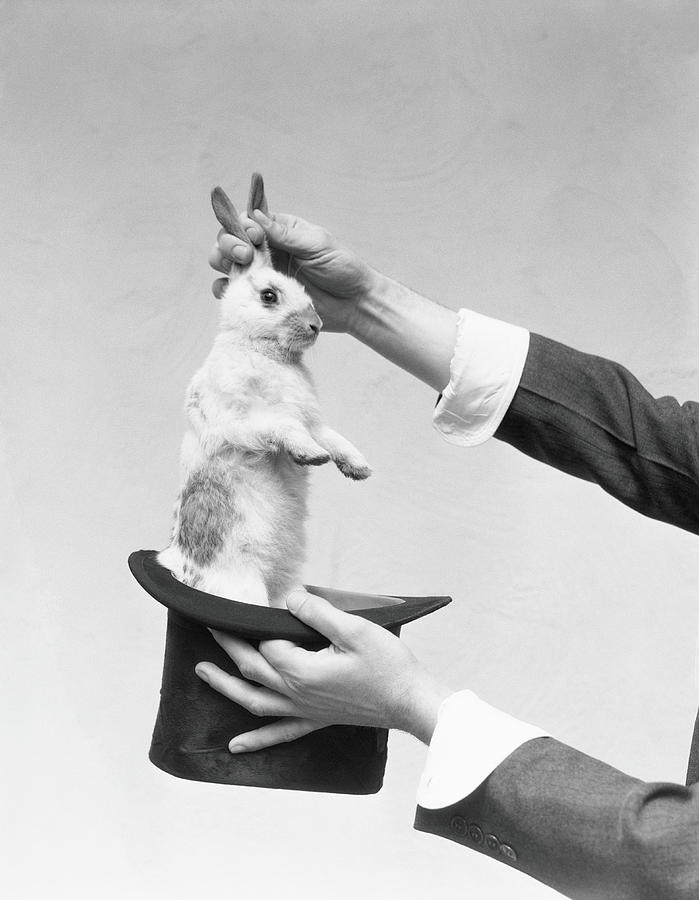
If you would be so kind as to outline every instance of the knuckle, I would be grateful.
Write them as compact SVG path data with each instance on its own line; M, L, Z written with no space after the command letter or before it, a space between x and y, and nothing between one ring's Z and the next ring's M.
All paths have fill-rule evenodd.
M290 742L303 735L304 731L296 726L291 725L281 728L279 736L282 742Z
M284 223L277 220L274 220L272 225L270 229L273 231L274 235L278 240L283 241L287 240L289 236L289 230L288 226Z
M277 659L284 659L289 655L289 650L295 646L292 642L278 638L270 638L260 641L258 647L258 652L264 657L268 659L272 656L276 662Z
M248 711L253 715L257 717L261 717L265 715L264 705L258 697L252 696L246 701L245 705Z
M218 250L212 250L208 258L208 262L211 268L224 274L229 274L232 264L231 260L222 256Z
M235 247L241 243L241 242L229 234L225 233L219 237L217 244L218 250L221 255L230 257Z
M260 641L257 649L261 656L269 662L272 662L275 652L275 641L272 639Z
M279 671L285 669L285 657L274 644L272 641L266 644L260 644L259 651L264 658L273 668Z
M238 664L238 669L242 678L247 681L254 681L256 675L255 668L249 661L245 660Z
M357 638L361 637L367 633L369 623L359 616L353 615L349 615L345 622L344 628L348 636Z

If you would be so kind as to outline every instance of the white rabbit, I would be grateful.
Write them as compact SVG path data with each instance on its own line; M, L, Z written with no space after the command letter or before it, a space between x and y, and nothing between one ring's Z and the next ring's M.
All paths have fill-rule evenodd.
M183 582L208 593L243 602L284 607L287 593L300 586L300 572L304 559L308 467L332 461L345 476L361 481L371 474L362 454L347 440L323 424L311 376L302 361L303 351L314 343L323 324L300 283L274 270L267 245L254 248L230 200L219 187L212 192L213 208L224 229L252 245L255 257L249 267L233 266L221 303L220 329L209 355L188 386L185 406L189 424L181 450L182 485L175 507L171 544L158 554L158 561ZM253 175L248 209L267 209L261 176Z

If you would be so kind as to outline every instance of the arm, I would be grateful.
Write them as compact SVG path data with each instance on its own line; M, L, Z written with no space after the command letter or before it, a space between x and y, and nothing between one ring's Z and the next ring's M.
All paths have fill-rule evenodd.
M699 897L699 784L689 788L675 784L642 782L554 740L531 740L512 753L472 794L442 809L417 808L415 827L477 850L524 872L574 899L611 898L618 900L683 900Z
M522 346L516 335L522 330L469 313L463 322L455 314L387 280L383 288L363 298L351 334L436 389L452 395L444 406L451 405L478 389L482 396L498 396L482 390L492 372L497 373L496 357L510 358L508 378L521 377L518 386L503 379L497 386L504 409L483 411L484 428L480 429L476 416L465 430L460 420L455 430L470 435L463 443L474 444L488 438L503 415L495 436L523 452L566 473L595 483L621 502L644 515L699 534L699 402L680 403L672 397L654 398L627 369L617 363L581 352L538 335L531 335L523 371L518 367ZM452 358L455 344L469 344L459 359ZM445 431L443 411L438 410L441 431Z
M580 352L533 334L520 385L495 436L525 453L567 473L596 483L623 503L645 515L699 534L699 404L690 401L682 405L669 396L655 400L627 370L613 362Z
M447 384L456 331L457 313L414 292L372 268L350 250L337 242L325 229L294 216L279 214L269 217L256 210L255 221L242 217L249 234L254 243L260 243L264 232L271 248L284 251L292 257L291 272L308 290L321 317L324 331L339 331L348 333L438 391ZM240 240L220 231L217 241L208 259L212 267L225 273L229 271L232 263L249 261L253 251ZM227 279L218 279L213 286L214 295L221 296Z
M616 900L687 900L699 896L699 787L686 788L672 784L646 784L562 744L486 705L469 691L453 694L426 672L400 640L374 624L337 610L319 597L301 594L290 597L289 608L302 621L325 634L333 643L323 651L310 652L284 641L262 642L257 650L242 640L214 632L214 636L251 683L229 675L210 662L198 663L196 672L215 689L257 715L283 718L231 741L230 752L246 752L294 738L330 723L370 725L402 729L431 744L420 788L415 827L485 853L578 900L609 898ZM500 743L501 756L496 767L482 759L481 743ZM507 749L509 734L518 729L518 744Z
M375 271L321 228L292 216L258 217L258 224L247 220L253 240L261 240L263 227L271 245L292 254L297 276L311 293L327 329L347 332L445 395L437 411L440 430L458 432L455 442L468 445L482 442L493 434L527 454L575 476L594 482L624 503L646 515L699 533L699 403L679 404L671 398L654 399L626 369L612 362L580 352L533 334L528 352L517 333L522 331L475 314L456 314ZM232 259L251 251L230 235L221 234L209 261L216 268L228 270ZM486 380L510 369L493 391ZM462 349L460 361L452 358L455 344Z

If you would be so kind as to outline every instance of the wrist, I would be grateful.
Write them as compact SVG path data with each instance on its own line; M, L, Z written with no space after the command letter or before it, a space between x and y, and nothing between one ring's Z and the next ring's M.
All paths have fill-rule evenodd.
M406 709L404 723L401 729L411 734L423 743L429 745L436 727L440 708L443 702L454 692L450 689L423 672L421 677L416 685Z
M348 324L347 333L361 342L371 345L372 341L372 336L379 329L385 326L391 315L391 310L399 305L399 292L407 290L401 285L368 265L364 283L364 288L359 292L355 300L352 319Z
M457 335L457 313L416 293L393 279L373 270L369 286L357 299L352 320L348 324L348 333L438 392L443 390L450 380L450 366Z

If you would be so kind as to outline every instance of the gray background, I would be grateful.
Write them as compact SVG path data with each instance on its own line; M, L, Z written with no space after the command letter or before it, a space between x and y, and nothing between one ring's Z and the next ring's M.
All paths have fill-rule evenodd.
M175 493L183 389L210 346L217 318L205 259L216 232L207 192L220 181L241 201L252 169L264 172L273 206L325 224L379 268L453 308L466 305L623 362L656 394L699 396L697 293L699 14L696 3L550 0L441 2L23 2L0 2L2 341L1 459L3 582L3 874L14 898L168 898L255 895L318 898L450 896L543 898L552 892L489 860L410 829L424 749L409 737L393 734L385 788L374 798L315 796L182 783L157 771L145 759L157 704L165 612L136 586L125 567L129 550L166 543ZM344 336L326 335L310 355L327 421L358 443L376 470L370 482L350 485L328 467L313 474L308 581L370 592L451 593L455 603L403 634L424 662L455 688L470 686L489 701L642 778L682 780L696 702L694 678L697 539L630 513L593 487L546 470L495 441L470 452L447 446L430 427L433 393Z

